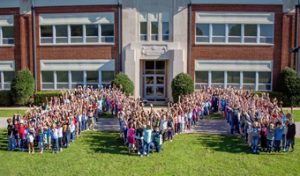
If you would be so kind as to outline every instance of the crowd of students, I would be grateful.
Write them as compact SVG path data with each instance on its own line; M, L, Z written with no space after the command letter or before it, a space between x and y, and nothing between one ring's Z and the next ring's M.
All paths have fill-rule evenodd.
M121 91L117 90L107 89L95 90L88 88L80 88L73 91L68 91L59 97L53 97L48 100L40 107L31 107L24 117L21 117L20 114L15 114L13 118L7 119L8 127L7 125L8 135L8 150L12 151L16 150L23 151L27 151L32 154L35 153L35 148L37 148L41 154L46 149L52 149L53 154L54 153L62 152L63 148L68 148L73 141L80 135L80 133L86 130L93 130L96 119L103 111L111 111L115 113L120 109L122 100L125 96Z
M190 95L179 97L178 103L169 103L167 108L156 110L150 104L150 108L146 108L142 100L125 96L120 90L114 89L100 89L80 88L73 91L68 91L60 97L53 97L40 107L31 108L29 112L22 118L16 114L12 119L8 119L8 136L9 150L14 150L27 151L32 154L36 145L42 154L45 148L52 148L52 152L56 153L66 148L79 136L82 131L93 129L97 117L104 111L109 111L118 117L120 126L120 134L128 148L129 153L134 152L141 156L147 156L154 151L159 152L162 150L164 142L173 140L174 135L186 132L192 129L199 119L204 119L209 117L210 113L221 113L230 125L231 133L239 133L251 147L253 153L258 153L262 150L270 152L274 152L294 150L296 128L292 118L291 114L284 114L276 99L271 100L267 93L260 96L245 90L209 88L204 88Z

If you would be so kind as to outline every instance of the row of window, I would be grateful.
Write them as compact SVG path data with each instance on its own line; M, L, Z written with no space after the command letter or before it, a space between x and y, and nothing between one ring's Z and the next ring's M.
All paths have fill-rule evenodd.
M140 40L143 41L148 41L148 32L150 32L150 37L151 41L158 41L160 40L160 36L161 34L162 38L161 41L169 41L169 32L170 34L169 27L169 22L161 22L162 28L162 33L160 34L159 30L159 24L161 24L157 21L153 21L149 22L151 27L150 28L151 31L148 30L148 22L146 21L142 21L144 22L140 22Z
M87 24L85 25L48 25L40 26L40 43L45 44L54 44L85 43L114 43L114 24Z
M254 43L269 44L273 44L274 40L273 41L274 31L274 25L270 24L196 24L196 43Z
M254 90L259 91L257 90L266 91L271 91L272 89L272 73L270 72L251 72L229 71L196 71L195 73L195 77L196 89L198 89L202 86L206 86L225 87L243 88L251 90Z
M14 38L14 30L12 26L3 26L1 27L0 25L0 45L13 45L15 41Z
M13 80L15 76L15 72L13 71L0 71L0 90L10 90L11 85L11 81Z
M49 89L69 89L76 88L79 86L88 86L92 85L94 88L98 88L101 85L105 86L109 85L114 78L115 73L113 72L115 71L42 71L42 89L46 90Z

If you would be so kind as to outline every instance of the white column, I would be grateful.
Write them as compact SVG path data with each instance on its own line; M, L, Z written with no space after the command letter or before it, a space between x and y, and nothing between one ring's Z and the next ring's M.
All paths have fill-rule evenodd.
M211 82L212 78L212 74L210 70L208 73L208 86L211 87L211 84L212 80Z
M212 24L209 24L209 43L212 43L212 37L213 29Z
M55 25L52 26L53 34L53 39L52 43L56 44L56 30Z
M83 79L84 77L83 83L85 87L87 83L87 75L86 71L83 71Z
M163 23L162 17L162 13L159 13L158 20L158 40L161 41L162 41L162 34L163 36L162 29L162 21Z
M71 41L71 28L69 24L68 26L68 42L70 45Z
M72 90L72 76L71 71L68 71L68 82L69 86L68 84L70 90L71 88Z
M256 41L258 43L260 43L259 39L260 33L260 24L257 24L257 34L256 38L257 36Z
M0 26L0 45L2 45L3 40L3 36L2 29Z
M256 71L255 78L255 91L258 91L259 87L259 72Z
M82 25L83 27L83 35L82 33L83 37L82 35L83 39L83 43L86 43L86 25Z
M225 43L228 43L229 41L228 37L229 35L229 28L228 24L225 24Z
M244 35L245 31L244 24L242 24L241 27L241 43L244 43Z
M101 24L98 24L98 42L101 43L101 35L102 29L101 31L102 27L101 29Z
M99 89L102 85L102 70L98 70L98 78L99 80L98 79Z
M147 30L148 28L147 33L147 41L151 41L152 40L151 37L151 31L152 33L151 28L151 21L149 16L151 15L147 15Z
M1 80L1 89L4 90L4 73L2 72L0 72Z
M244 87L243 86L243 72L241 70L240 75L240 88Z
M227 79L228 75L226 70L224 73L224 88L227 88Z
M57 76L56 71L53 72L54 80L54 88L56 91L57 87Z

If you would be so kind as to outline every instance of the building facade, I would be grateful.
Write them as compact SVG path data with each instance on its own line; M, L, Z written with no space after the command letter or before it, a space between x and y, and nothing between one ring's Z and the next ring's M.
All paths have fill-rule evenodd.
M276 90L280 71L287 66L296 68L296 55L289 51L295 47L297 42L295 4L294 0L163 0L89 0L85 1L77 0L0 0L0 90L10 89L10 83L17 70L28 68L34 74L38 90L69 89L74 88L79 85L98 87L102 85L109 85L115 74L119 72L125 72L134 83L135 88L134 95L152 101L165 101L171 98L171 81L178 74L182 72L190 74L194 80L196 89L206 86L243 88L261 91L267 91Z

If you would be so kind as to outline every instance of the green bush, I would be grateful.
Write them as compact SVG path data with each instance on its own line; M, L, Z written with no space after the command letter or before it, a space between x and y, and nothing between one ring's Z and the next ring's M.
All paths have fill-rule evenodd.
M112 85L118 87L116 88L120 88L126 95L133 95L134 89L134 85L133 83L126 74L122 73L119 73L112 82Z
M39 91L41 92L36 92L34 96L34 104L39 106L43 104L42 103L46 102L47 98L49 101L51 97L59 97L64 94L63 93L62 91Z
M172 89L172 93L173 99L174 102L178 102L179 98L179 96L184 95L190 94L194 92L194 83L190 75L183 73L179 73L172 81L172 86L171 84Z
M279 82L279 89L282 94L285 95L286 99L289 104L288 106L293 106L298 104L300 100L300 78L297 74L295 70L292 69L287 67L281 72Z
M0 106L8 106L12 105L12 100L11 96L10 91L0 91L0 101L1 99L0 103Z
M29 103L30 99L34 92L35 82L32 73L27 69L19 71L18 71L15 78L13 80L11 86L11 91L12 99L15 105L25 105Z

